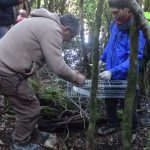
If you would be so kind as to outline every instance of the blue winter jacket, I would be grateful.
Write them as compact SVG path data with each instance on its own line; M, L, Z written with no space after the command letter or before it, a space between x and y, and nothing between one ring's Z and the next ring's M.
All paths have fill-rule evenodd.
M110 30L110 36L107 44L104 50L102 56L101 54L100 60L101 60L106 63L105 70L108 70L112 72L112 80L116 80L120 79L121 80L126 80L127 78L128 71L129 67L129 62L130 44L129 32L130 26L130 22L121 26L119 24L119 26L114 22ZM138 56L139 61L142 58L143 54L144 47L146 43L146 41L143 35L142 31L139 31L139 41Z

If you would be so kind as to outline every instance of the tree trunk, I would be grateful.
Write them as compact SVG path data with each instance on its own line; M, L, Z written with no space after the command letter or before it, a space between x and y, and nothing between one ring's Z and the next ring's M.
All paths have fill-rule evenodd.
M50 0L48 6L48 10L52 12L54 12L54 0Z
M64 14L64 12L66 8L66 4L67 0L44 0L45 9L46 7L48 10L52 12L56 12L60 14Z
M143 31L144 32L147 39L149 46L150 44L150 27L147 19L145 18L144 13L142 9L138 3L137 4L136 0L127 0L126 6L124 7L128 7L131 11L132 10L135 16L135 19L137 23L138 23L140 27ZM120 4L122 1L120 0Z
M149 12L150 10L150 0L145 0L144 5L144 11L145 11Z
M139 35L138 30L135 21L130 30L130 66L128 74L128 85L126 90L125 105L123 117L123 132L122 130L123 136L123 150L131 150L131 134L132 122L133 112L135 105L134 107L134 102L136 91L137 78L138 56L138 43Z
M85 45L85 40L84 36L85 38L84 31L84 6L83 8L84 4L84 0L80 0L80 11L81 25L81 33L80 31L81 39L81 44L83 52L83 61L84 65L83 63L84 67L84 71L85 69L87 73L87 78L90 78L91 76L91 70L89 64L89 60L87 54L87 47Z
M65 8L67 0L62 0L60 5L59 8L59 12L60 14L64 14L65 9L66 7Z
M95 132L95 126L97 118L97 105L96 98L98 83L98 70L99 52L99 35L101 24L101 19L103 11L103 8L104 0L98 0L96 13L95 16L95 23L94 32L93 49L93 61L92 78L91 92L90 101L90 113L89 124L87 136L88 138L87 145L87 149L90 150L94 150Z
M37 8L40 8L41 4L41 0L37 0Z

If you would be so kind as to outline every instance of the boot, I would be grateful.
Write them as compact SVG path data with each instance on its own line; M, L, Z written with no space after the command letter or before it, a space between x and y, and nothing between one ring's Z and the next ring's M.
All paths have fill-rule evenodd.
M37 136L38 140L42 141L42 142L46 141L49 137L50 134L46 132L38 131L38 135Z
M40 146L36 144L26 143L26 144L12 143L10 146L10 150L40 150Z

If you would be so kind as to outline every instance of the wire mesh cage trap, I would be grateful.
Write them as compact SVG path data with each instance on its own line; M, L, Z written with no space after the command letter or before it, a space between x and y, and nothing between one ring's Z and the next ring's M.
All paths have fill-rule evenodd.
M125 98L125 93L127 85L127 80L99 80L98 83L97 97L98 99L113 98ZM91 82L91 80L86 80L84 84L79 86L76 86L69 82L67 82L67 89L66 91L67 97L72 98L78 97L82 97L85 98L90 96Z

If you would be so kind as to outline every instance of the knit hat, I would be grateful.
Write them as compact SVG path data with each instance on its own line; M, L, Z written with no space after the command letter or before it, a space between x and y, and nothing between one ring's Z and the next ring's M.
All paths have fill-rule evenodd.
M114 8L123 8L127 7L128 1L130 0L108 0L109 7ZM136 0L137 2L139 1L137 0Z

